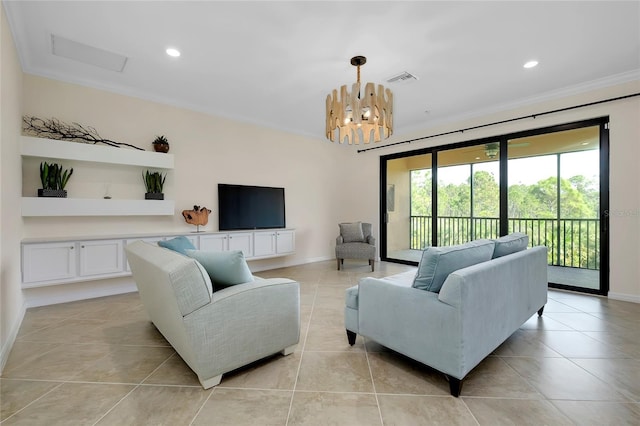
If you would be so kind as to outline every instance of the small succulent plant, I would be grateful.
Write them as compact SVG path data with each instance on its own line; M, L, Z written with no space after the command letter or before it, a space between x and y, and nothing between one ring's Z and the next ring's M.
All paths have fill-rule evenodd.
M157 136L152 143L155 145L168 145L169 143L167 138L163 135L159 136Z
M43 190L63 190L66 186L73 172L73 168L68 170L63 168L60 164L54 163L40 162L40 177Z

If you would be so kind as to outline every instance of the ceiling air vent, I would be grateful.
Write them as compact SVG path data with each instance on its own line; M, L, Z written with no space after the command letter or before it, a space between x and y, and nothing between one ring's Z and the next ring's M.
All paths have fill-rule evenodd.
M91 46L51 34L51 44L52 54L71 59L102 68L118 72L122 72L126 64L128 58L122 55Z
M417 80L419 79L414 75L406 71L401 72L401 73L387 79L387 83L393 83L406 81Z

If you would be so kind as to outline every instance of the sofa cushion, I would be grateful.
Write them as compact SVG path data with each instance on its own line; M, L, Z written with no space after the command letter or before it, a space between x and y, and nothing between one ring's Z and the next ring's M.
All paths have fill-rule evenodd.
M422 257L413 284L414 288L430 291L438 293L449 274L457 270L486 261L490 260L494 251L495 241L482 239L473 241L460 245L441 247L430 247L423 251Z
M495 240L495 246L492 258L497 258L520 251L524 250L528 247L529 238L527 234L515 232L499 238Z
M227 286L250 282L254 279L241 250L219 252L213 251L187 250L186 255L198 261L205 269L209 275L215 287L222 286Z
M190 240L183 236L179 236L169 240L158 241L158 246L172 250L182 254L186 254L186 250L194 250L195 248L193 244L192 244Z
M364 242L364 235L361 221L352 223L343 223L339 224L340 229L340 233L345 243L352 242Z

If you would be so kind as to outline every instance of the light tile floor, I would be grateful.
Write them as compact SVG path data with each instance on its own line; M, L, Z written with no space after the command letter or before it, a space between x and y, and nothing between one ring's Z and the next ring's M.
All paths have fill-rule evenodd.
M379 262L373 275L364 264L346 261L344 271L334 271L335 262L329 261L255 274L263 277L284 276L301 282L301 339L296 352L286 357L277 355L224 376L220 386L204 391L193 374L149 321L136 293L29 309L0 381L1 424L56 425L381 425L477 424L486 425L566 425L640 424L640 305L591 296L551 290L543 318L532 317L499 348L472 371L464 383L460 399L451 397L443 375L359 336L353 348L348 345L343 325L344 290L366 275L385 276L413 269L403 265Z

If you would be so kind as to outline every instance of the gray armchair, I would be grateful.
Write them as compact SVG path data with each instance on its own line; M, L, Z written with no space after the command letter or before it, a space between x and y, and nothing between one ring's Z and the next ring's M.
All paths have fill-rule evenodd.
M368 260L372 273L374 270L374 263L376 250L375 245L375 239L372 235L372 225L369 223L354 222L352 223L343 223L339 224L340 234L336 239L336 246L335 250L338 270L340 270L345 258L350 259L359 259Z

